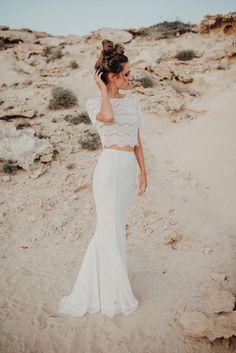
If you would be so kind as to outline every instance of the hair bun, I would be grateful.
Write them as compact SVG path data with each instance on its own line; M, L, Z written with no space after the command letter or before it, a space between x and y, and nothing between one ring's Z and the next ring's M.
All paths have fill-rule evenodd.
M103 49L101 55L105 58L109 58L115 55L120 55L124 53L124 46L120 43L118 43L114 45L114 42L107 39L104 39L102 42Z
M114 43L111 41L107 39L104 39L102 42L102 44L103 48L102 53L104 57L108 57L112 54L114 53Z
M116 43L114 48L116 53L121 55L124 54L125 49L123 44L119 43Z

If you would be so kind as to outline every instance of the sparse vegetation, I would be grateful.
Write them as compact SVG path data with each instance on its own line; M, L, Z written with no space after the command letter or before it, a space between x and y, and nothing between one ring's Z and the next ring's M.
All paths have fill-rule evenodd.
M73 69L77 69L78 67L78 65L76 61L74 60L70 62L70 67Z
M18 123L16 126L16 130L20 130L28 127L31 127L31 124L28 122L24 122L22 123Z
M140 35L143 36L148 36L148 37L156 39L165 38L172 36L176 36L177 34L181 35L187 32L191 32L195 33L196 32L192 30L191 25L190 23L185 23L177 20L175 21L164 21L151 26L146 28L142 31Z
M191 60L196 56L196 54L194 50L181 50L179 51L178 51L175 57L176 59L184 61Z
M12 173L19 168L17 164L15 164L17 163L11 160L6 160L8 161L3 162L2 167L2 171L5 173L11 174Z
M69 108L77 104L78 103L78 99L77 98L72 91L72 90L64 88L59 86L60 87L53 87L52 92L52 94L53 98L51 99L50 100L48 108L52 110L60 109L64 109Z
M71 124L78 125L80 123L91 124L91 120L90 120L88 115L86 111L80 113L75 116L70 115L66 115L64 119L65 120L68 122L73 123Z
M62 49L60 45L58 48L55 48L47 46L43 48L43 54L48 57L47 58L46 61L47 63L56 59L60 59L63 55L61 49Z
M141 84L144 88L153 87L154 85L152 78L149 76L146 75L140 78L139 78L135 80L141 83Z
M83 149L95 150L101 147L101 140L99 134L96 132L95 132L88 130L85 135L81 136L81 137L78 141Z
M50 55L52 50L52 47L48 46L45 46L43 49L43 55L46 56Z
M188 31L190 29L190 25L189 23L185 23L181 21L175 20L177 21L164 21L157 24L153 26L150 27L152 27L168 31L172 31L176 30L184 32Z

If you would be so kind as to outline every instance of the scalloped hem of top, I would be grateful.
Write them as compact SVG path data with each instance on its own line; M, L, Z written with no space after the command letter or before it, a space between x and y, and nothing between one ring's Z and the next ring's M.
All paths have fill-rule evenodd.
M133 306L129 306L128 308L125 308L121 306L118 307L113 309L112 311L108 309L99 307L94 308L96 309L89 308L84 312L83 313L79 312L76 313L72 308L72 310L60 311L63 314L82 317L87 314L94 314L98 312L101 312L102 315L106 315L110 317L111 318L118 314L124 314L127 316L137 310L139 306L139 302L137 299L137 303Z

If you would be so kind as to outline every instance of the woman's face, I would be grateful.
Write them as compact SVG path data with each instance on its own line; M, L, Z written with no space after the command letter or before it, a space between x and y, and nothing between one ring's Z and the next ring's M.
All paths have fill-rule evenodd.
M121 72L116 76L111 73L110 72L109 77L111 81L118 89L127 90L131 88L131 82L133 78L132 78L130 65L129 62L125 62L123 66L123 71Z

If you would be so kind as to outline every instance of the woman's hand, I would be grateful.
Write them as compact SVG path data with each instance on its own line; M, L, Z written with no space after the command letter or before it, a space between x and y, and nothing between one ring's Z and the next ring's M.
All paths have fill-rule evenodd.
M146 173L142 173L138 175L139 181L138 180L139 191L138 195L140 195L140 196L146 191L147 185L147 177Z
M96 71L95 69L94 78L94 79L98 87L101 91L107 91L107 88L104 82L102 81L101 76L103 72L101 71L99 70L101 69L97 69Z

